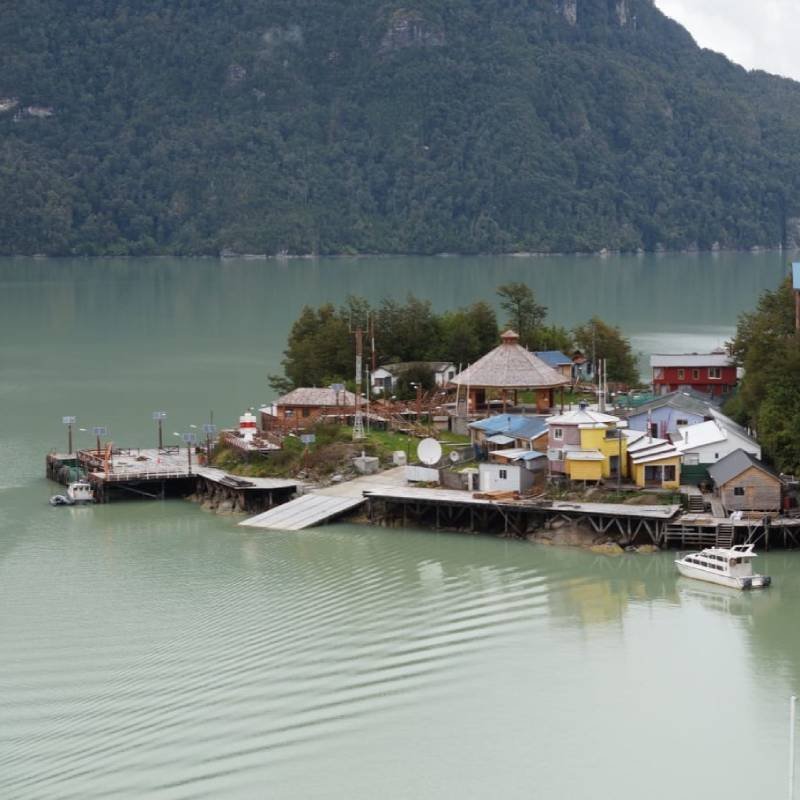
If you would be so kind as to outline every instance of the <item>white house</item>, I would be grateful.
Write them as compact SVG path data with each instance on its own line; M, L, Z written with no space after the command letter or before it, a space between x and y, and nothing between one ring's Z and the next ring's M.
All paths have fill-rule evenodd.
M479 484L481 492L500 491L515 491L525 494L535 483L535 473L523 466L511 463L507 464L490 462L479 464Z
M714 419L697 424L678 428L678 434L673 444L680 450L687 465L708 465L716 463L733 452L740 449L760 460L761 456L761 447L744 429L724 415L712 409Z
M370 376L372 390L373 394L391 394L396 390L398 380L406 371L424 369L429 370L433 376L435 387L445 388L455 376L458 368L451 362L421 362L403 362L383 365L372 372Z

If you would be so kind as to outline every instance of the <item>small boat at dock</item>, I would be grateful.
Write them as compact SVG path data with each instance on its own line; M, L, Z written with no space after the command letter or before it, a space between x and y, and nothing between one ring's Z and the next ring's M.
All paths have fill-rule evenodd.
M751 560L757 556L752 543L742 545L735 545L730 548L708 548L698 552L690 553L675 561L680 574L686 577L709 582L736 589L745 590L768 587L771 582L771 577L753 573Z
M80 480L69 483L66 494L55 495L51 497L49 501L51 505L56 506L67 505L69 506L86 504L95 502L94 492L90 482L83 480Z

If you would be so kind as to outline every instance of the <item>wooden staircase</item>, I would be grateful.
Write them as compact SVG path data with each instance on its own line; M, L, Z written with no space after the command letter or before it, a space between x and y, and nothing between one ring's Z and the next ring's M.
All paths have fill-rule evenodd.
M734 526L729 523L721 523L717 525L716 542L716 547L729 549L733 545L734 539Z
M690 494L688 497L688 509L689 513L695 513L702 514L705 510L705 505L703 495L698 493L699 494Z

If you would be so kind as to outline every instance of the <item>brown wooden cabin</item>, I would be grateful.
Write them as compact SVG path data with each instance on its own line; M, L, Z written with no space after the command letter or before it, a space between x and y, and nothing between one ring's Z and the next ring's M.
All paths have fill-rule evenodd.
M737 449L708 468L709 474L714 483L714 490L728 513L735 511L769 512L776 513L780 511L783 485L780 477L752 455L741 449Z

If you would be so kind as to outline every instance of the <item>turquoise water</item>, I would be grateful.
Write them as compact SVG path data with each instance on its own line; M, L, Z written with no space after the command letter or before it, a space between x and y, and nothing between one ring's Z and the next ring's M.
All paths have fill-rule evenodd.
M42 478L44 453L66 443L60 416L74 413L83 427L106 423L116 442L147 445L156 439L150 412L168 410L167 436L208 419L230 423L245 406L269 399L264 376L277 370L288 327L302 303L414 291L443 308L488 296L505 280L530 279L554 320L572 325L594 313L618 321L641 348L666 349L677 339L696 350L731 333L737 315L783 275L782 257L773 255L612 259L367 259L289 262L0 260L0 797L19 798L486 798L637 798L786 796L788 696L800 688L800 640L795 619L800 593L800 561L795 553L770 553L759 558L776 583L767 593L739 594L678 579L669 554L613 558L486 537L338 525L300 533L256 533L181 501L53 509L45 502L55 488Z

